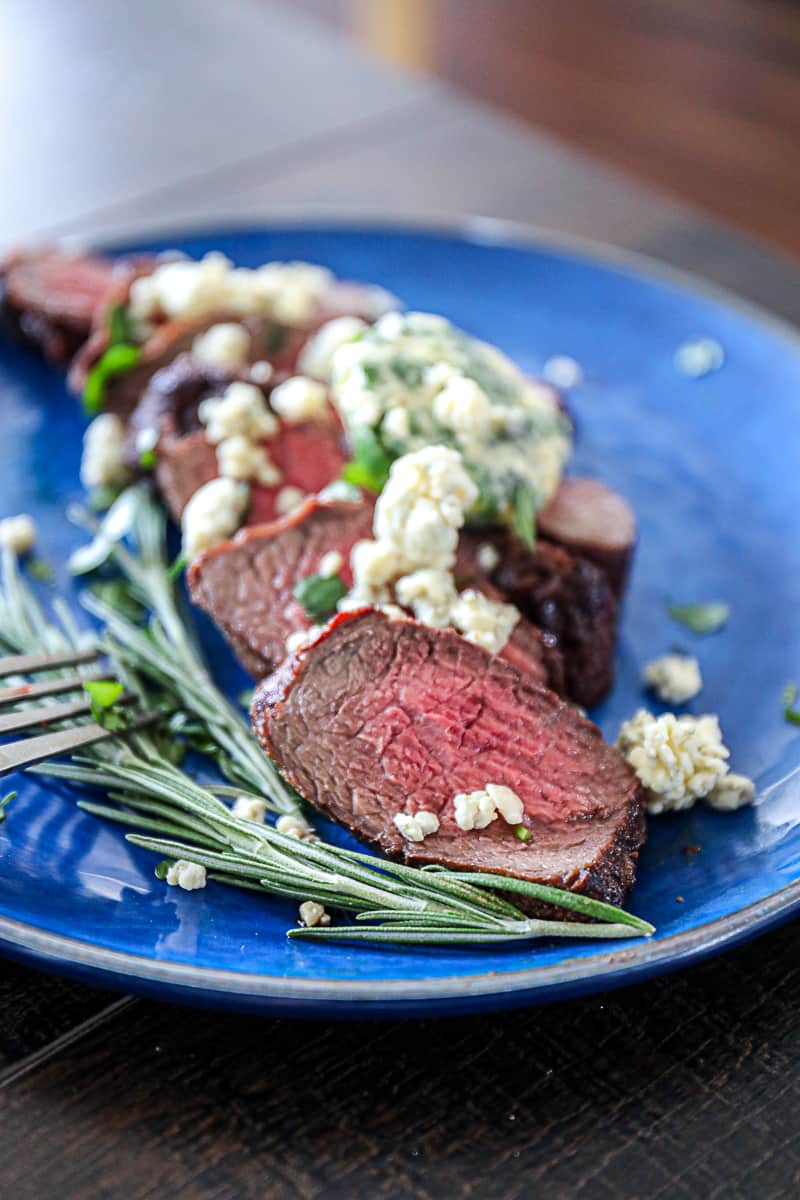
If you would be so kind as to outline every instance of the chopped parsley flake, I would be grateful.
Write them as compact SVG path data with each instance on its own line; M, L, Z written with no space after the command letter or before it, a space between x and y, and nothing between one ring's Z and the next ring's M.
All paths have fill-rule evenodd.
M119 729L124 727L125 723L124 714L114 710L114 705L124 691L123 685L117 681L109 680L86 681L82 686L90 697L92 715L98 723L109 729Z
M798 688L796 683L788 683L784 689L783 694L783 711L785 720L791 724L800 725L800 710L794 707L798 694Z
M379 493L388 479L392 461L375 430L367 426L359 426L354 432L352 440L353 444L354 459L343 468L342 477L345 482Z
M729 604L722 602L711 602L699 604L681 604L669 606L669 614L672 619L681 623L694 632L700 634L708 634L716 632L725 626L730 616L731 609Z
M338 575L324 577L314 574L301 579L296 585L293 593L295 597L303 606L309 618L315 622L323 620L335 612L337 604L347 592L347 587Z
M513 499L512 525L515 532L530 550L534 550L536 541L535 524L536 498L532 488L527 482L520 482L515 487Z

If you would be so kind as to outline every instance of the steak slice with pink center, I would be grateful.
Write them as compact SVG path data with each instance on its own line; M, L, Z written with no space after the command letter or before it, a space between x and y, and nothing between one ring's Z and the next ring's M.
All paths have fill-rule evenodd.
M633 884L638 850L645 836L640 787L633 772L593 725L546 688L531 683L509 664L447 630L435 630L413 621L393 620L372 609L338 616L319 636L258 687L251 712L254 729L265 750L301 795L359 837L391 856L413 864L440 863L454 869L470 869L520 877L620 903ZM523 842L501 816L483 830L464 831L455 823L454 795L481 789L488 783L507 785L521 798L529 840ZM395 826L393 816L423 809L438 814L441 828L422 842L406 841Z
M287 519L242 530L233 539L199 556L190 566L189 583L193 600L206 611L228 638L244 666L260 677L285 658L287 638L293 633L310 629L313 623L294 595L294 587L303 579L318 572L323 556L334 550L341 556L341 568L336 572L348 590L353 583L349 557L355 542L372 537L372 502L325 502L313 497ZM560 689L563 685L563 667L561 655L538 629L521 619L500 653L532 680ZM480 588L494 600L504 599L487 581Z

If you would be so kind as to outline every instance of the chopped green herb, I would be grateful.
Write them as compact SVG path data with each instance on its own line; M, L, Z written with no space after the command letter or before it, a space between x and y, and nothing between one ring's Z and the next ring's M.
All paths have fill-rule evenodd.
M139 457L139 465L145 470L152 470L156 464L156 457L154 449L150 448L140 450Z
M514 490L512 516L512 527L515 532L530 550L535 549L536 540L535 517L536 508L534 491L528 483L519 481Z
M109 729L119 729L124 727L125 723L124 714L114 711L113 706L122 694L124 690L123 685L117 681L107 680L86 681L82 686L91 699L91 710L95 721Z
M118 343L109 347L88 373L83 394L84 409L87 414L93 416L103 410L106 386L109 379L128 370L137 364L142 353L141 347L128 343Z
M94 706L95 705L100 709L107 709L112 706L123 692L123 685L117 681L105 680L86 681L82 686L90 697Z
M33 558L28 560L27 565L27 571L30 577L40 582L52 582L55 578L55 572L51 564L40 558Z
M365 380L366 385L371 388L375 386L379 380L380 374L379 369L374 364L364 363L360 368Z
M286 347L288 340L288 331L282 325L274 324L268 330L266 335L267 349L268 353L272 354L276 354Z
M784 689L783 694L783 711L785 720L792 724L800 725L800 711L794 707L798 694L798 686L794 683L788 683Z
M346 482L380 493L388 478L392 462L375 430L368 426L359 426L354 431L352 440L353 444L354 459L343 468L342 477Z
M17 796L17 791L11 791L1 798L0 799L0 823L6 819L6 808Z
M252 703L254 692L253 687L248 689L245 689L238 695L237 700L240 706L245 709L249 709Z
M416 389L421 385L423 377L423 369L421 365L417 363L398 358L391 360L390 366L394 374L410 389Z
M168 578L172 581L179 577L188 564L188 557L182 554L177 556L168 569Z
M125 343L136 343L136 337L126 305L120 304L115 306L110 310L108 323L109 339L109 347Z
M694 632L700 634L706 634L718 631L727 623L731 610L730 605L723 602L712 602L699 604L681 604L669 606L669 614L672 619L681 623Z
M156 866L154 870L155 877L161 881L165 881L169 870L173 863L171 859L162 859Z
M347 587L338 575L325 577L314 574L301 579L295 586L293 594L303 606L309 618L315 622L323 620L335 612L338 601L347 593Z
M517 839L523 842L527 842L530 841L533 835L530 829L523 824L520 824L514 827L514 833Z

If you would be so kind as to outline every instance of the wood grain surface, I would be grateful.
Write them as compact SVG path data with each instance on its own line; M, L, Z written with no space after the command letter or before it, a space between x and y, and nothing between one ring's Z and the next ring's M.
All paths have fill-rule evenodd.
M800 162L796 153L800 128L800 5L791 0L540 0L301 0L300 6L350 34L355 41L384 57L457 84L469 94L489 101L638 180L644 180L799 255L800 251Z
M0 961L0 1196L23 1200L198 1200L247 1197L526 1198L775 1198L796 1196L800 1187L800 1034L798 1003L798 923L686 972L608 995L542 1009L442 1022L335 1024L256 1020L127 1000ZM0 196L2 242L57 233L99 237L191 221L263 221L271 214L335 208L418 218L507 217L635 248L734 288L784 316L800 320L800 272L789 262L640 183L632 183L537 131L430 81L387 71L290 6L259 0L170 4L40 0L0 9L0 41L13 68L1 82L0 155L4 178L21 182Z
M539 1009L458 1020L347 1024L274 1021L177 1010L141 1002L124 1009L0 1092L4 1146L0 1191L15 1200L103 1197L221 1200L362 1197L505 1200L545 1195L554 1200L792 1197L800 1187L800 1030L797 1019L800 930L792 926L707 964L624 991Z

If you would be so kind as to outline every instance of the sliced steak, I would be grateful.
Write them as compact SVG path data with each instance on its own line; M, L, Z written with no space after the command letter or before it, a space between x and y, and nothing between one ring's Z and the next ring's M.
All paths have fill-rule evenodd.
M459 584L481 586L481 580L487 579L535 625L539 627L563 656L565 694L577 703L589 707L603 699L613 683L617 627L618 606L606 575L591 562L575 557L562 548L540 539L533 554L518 538L507 532L469 530L462 534L456 571ZM481 565L481 548L490 545L496 553L497 565L490 568Z
M324 554L337 550L343 561L338 574L347 588L351 586L350 554L355 542L372 536L373 503L323 502L313 497L287 519L242 530L235 538L199 556L190 566L189 585L193 601L206 611L228 638L244 667L261 677L285 659L287 638L294 632L309 630L313 623L293 593L298 581L317 573ZM552 640L523 619L519 621L501 654L526 677L559 690L564 687L563 659ZM494 599L503 599L497 590L483 580L480 588Z
M52 248L12 254L0 272L0 312L6 324L13 332L38 349L49 359L59 364L67 363L89 336L95 312L115 286L115 265L109 260L94 256L69 255Z
M296 582L317 572L324 554L338 549L344 561L339 574L348 588L353 584L348 555L356 541L371 536L372 508L366 504L340 502L324 503L313 497L285 519L241 530L234 538L197 557L190 567L188 578L192 600L211 616L233 647L242 664L257 677L263 676L286 657L286 640L294 631L310 629L311 621L293 593Z
M514 667L448 631L434 630L412 621L394 621L371 609L341 616L257 689L251 712L254 729L265 750L301 795L360 837L392 857L416 864L436 862L455 869L474 869L541 882L619 903L633 884L638 850L645 836L639 781L617 752L605 743L598 729L550 691L526 681ZM531 839L523 843L501 817L483 830L462 831L454 821L453 796L483 788L488 783L506 784L521 798ZM420 808L438 813L441 830L420 843L406 842L392 822L396 812L414 813Z
M207 441L197 412L203 399L221 394L234 379L256 383L267 400L272 386L254 381L248 368L228 369L202 364L189 354L183 354L154 375L128 422L127 454L132 467L138 466L137 440L142 431L155 430L158 435L155 475L157 484L174 519L179 521L184 507L197 489L218 475L216 448ZM282 422L276 434L264 443L271 459L281 472L281 480L275 487L252 483L247 525L274 521L279 517L278 496L285 486L297 487L305 494L314 494L339 476L346 460L341 425L332 406L326 419L295 423Z
M635 514L628 501L601 481L592 478L576 477L564 479L551 503L538 515L538 528L543 537L562 546L572 554L594 563L606 573L618 600L623 597L637 538L637 524Z
M365 285L340 282L332 290L327 304L302 325L286 325L267 317L249 316L244 318L225 310L195 318L165 320L158 324L142 346L142 356L135 366L109 379L106 385L104 408L126 418L132 412L153 376L191 348L196 337L218 323L235 321L241 323L250 335L248 363L268 361L274 368L273 385L289 377L295 370L300 352L311 334L323 323L335 316L356 315L372 320L386 310L388 293ZM73 364L69 377L70 387L80 395L83 391L88 373L108 347L108 324L100 312L91 336ZM113 304L126 304L131 282L145 270L129 271L107 302ZM150 261L145 269L150 270L154 264Z
M195 337L213 323L207 320L172 321L158 327L141 347L141 356L135 365L109 378L104 389L103 408L127 420L138 404L154 375L192 347ZM75 360L69 372L69 384L73 391L82 395L89 373L108 347L108 335L104 325L95 331Z

